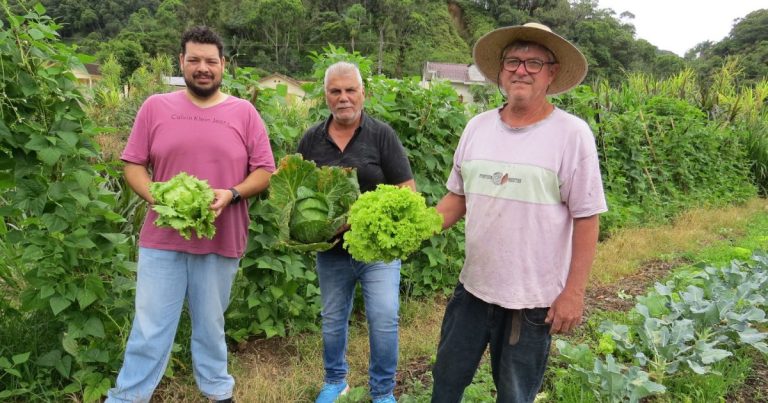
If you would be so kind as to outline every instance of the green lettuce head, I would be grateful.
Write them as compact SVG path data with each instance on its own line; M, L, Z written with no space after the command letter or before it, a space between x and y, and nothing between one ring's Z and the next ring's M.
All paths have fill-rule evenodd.
M352 228L344 234L344 246L356 260L368 263L376 261L390 261L404 258L419 249L422 241L441 231L444 218L432 207L427 207L423 196L407 187L398 187L393 185L379 184L375 190L362 194L350 209L349 223Z
M150 185L150 192L155 202L152 209L159 214L154 223L157 227L170 227L176 229L185 240L190 240L193 230L198 238L205 237L212 240L216 230L214 223L216 217L214 212L209 208L215 197L214 192L205 180L201 180L184 172L181 172L166 182L155 182Z

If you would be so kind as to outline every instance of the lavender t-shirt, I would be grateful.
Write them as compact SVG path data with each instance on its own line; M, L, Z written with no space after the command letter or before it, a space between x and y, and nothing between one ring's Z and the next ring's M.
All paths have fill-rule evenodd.
M573 218L590 216L607 211L594 138L585 121L556 108L546 119L528 127L513 129L502 123L498 110L487 111L472 119L465 129L454 156L454 164L447 183L447 190L466 197L466 257L460 280L468 291L484 301L510 309L549 307L563 289L570 267Z
M219 104L206 108L199 108L187 98L186 92L182 90L173 93L154 95L147 99L137 114L132 131L121 157L123 161L146 166L151 170L152 180L159 182L166 181L182 171L208 181L212 188L228 189L242 182L250 172L260 168L272 172L275 168L274 159L265 127L256 109L247 101L231 96ZM197 238L194 234L189 241L182 238L176 230L168 228L159 228L154 225L157 214L150 209L140 234L139 245L143 247L202 254L213 253L228 257L240 258L245 250L249 220L247 202L227 206L216 220L216 234L213 239Z

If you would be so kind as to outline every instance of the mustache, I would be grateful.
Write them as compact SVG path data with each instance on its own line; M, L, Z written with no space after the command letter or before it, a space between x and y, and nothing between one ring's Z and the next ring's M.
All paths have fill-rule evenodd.
M214 77L214 75L210 73L206 73L200 72L201 73L197 73L193 74L193 78L208 78L213 79Z

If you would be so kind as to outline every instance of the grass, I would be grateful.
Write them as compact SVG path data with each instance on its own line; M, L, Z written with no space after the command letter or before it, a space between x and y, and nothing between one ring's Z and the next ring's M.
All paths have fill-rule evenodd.
M743 205L721 209L694 209L683 214L672 223L662 226L621 230L599 245L591 274L591 281L598 284L609 284L617 281L630 274L634 273L642 262L653 259L666 259L676 256L692 256L698 254L705 249L720 247L725 248L730 247L733 240L744 237L756 218L763 217L768 213L768 202L763 199L753 199ZM757 241L752 240L749 245L760 246Z

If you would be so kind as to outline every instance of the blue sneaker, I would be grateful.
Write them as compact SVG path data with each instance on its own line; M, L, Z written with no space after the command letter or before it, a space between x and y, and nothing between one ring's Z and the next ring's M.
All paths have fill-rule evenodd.
M335 402L338 397L344 395L348 392L350 388L346 382L336 384L324 383L322 388L315 401L315 403L331 403Z
M373 403L398 403L393 395L394 394L389 394L389 395L377 398L373 400Z

